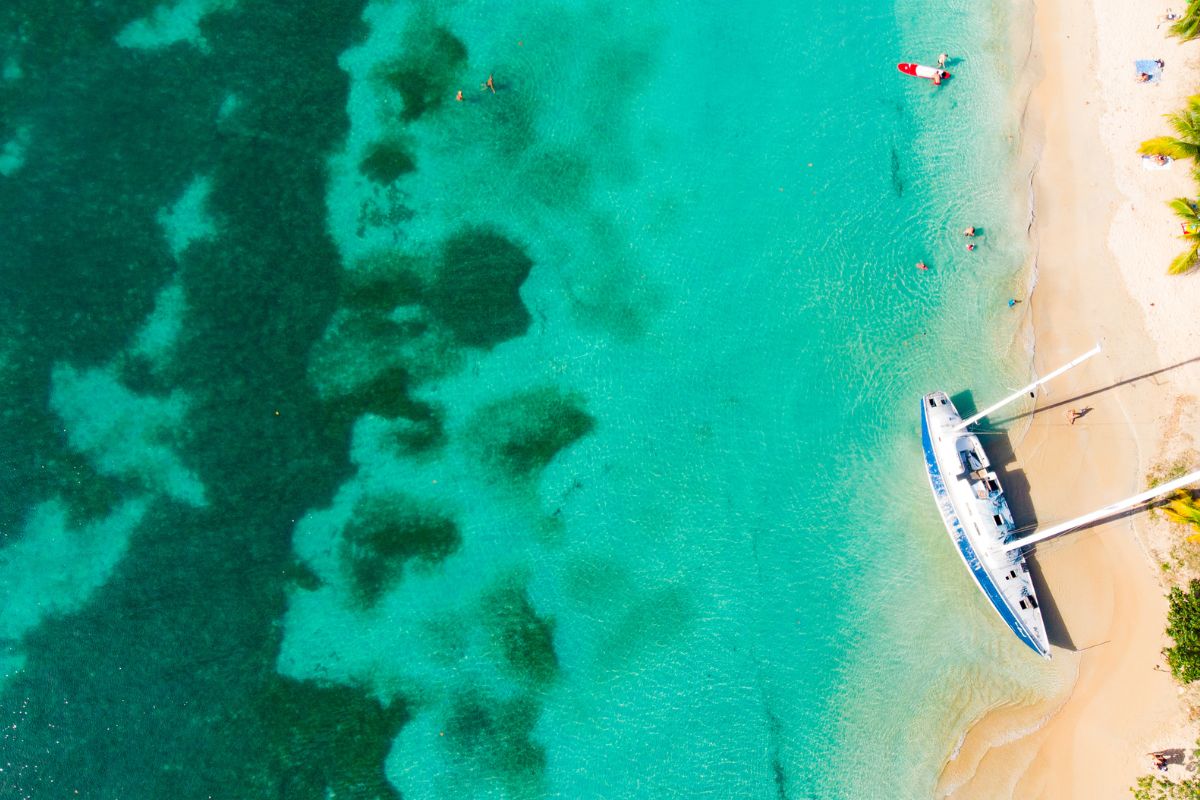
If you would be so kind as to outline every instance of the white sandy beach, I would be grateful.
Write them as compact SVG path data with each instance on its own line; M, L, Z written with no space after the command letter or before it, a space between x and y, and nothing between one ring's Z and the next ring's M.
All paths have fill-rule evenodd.
M1024 131L1026 155L1034 172L1036 284L1029 303L1036 350L1035 366L1042 374L1101 341L1105 353L1050 385L1015 455L1032 488L1034 510L1042 523L1065 519L1143 489L1148 468L1191 449L1200 379L1200 341L1200 323L1193 309L1199 276L1167 276L1166 265L1181 249L1178 221L1164 203L1172 197L1197 195L1189 164L1175 163L1165 170L1145 170L1136 151L1140 141L1169 132L1161 115L1183 107L1186 96L1200 92L1200 43L1178 43L1158 24L1168 5L1101 0L1038 0L1030 72L1033 89ZM1196 736L1174 683L1161 667L1166 608L1160 561L1164 525L1138 515L1042 546L1037 557L1051 601L1058 610L1056 668L1078 673L1068 693L1035 706L997 708L973 726L944 772L939 797L1126 798L1137 777L1150 772L1149 750L1194 747ZM1166 63L1161 82L1149 85L1137 82L1134 59L1160 59ZM1066 423L1067 408L1091 409L1073 427Z

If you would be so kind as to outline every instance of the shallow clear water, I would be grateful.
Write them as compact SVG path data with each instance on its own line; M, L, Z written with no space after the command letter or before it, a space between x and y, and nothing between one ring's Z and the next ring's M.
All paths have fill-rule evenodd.
M963 726L992 704L1036 694L1047 679L967 581L929 500L917 446L917 397L936 387L986 398L1021 380L1027 357L1010 297L1023 297L1025 190L1016 169L1010 9L903 0L895 8L754 0L733 10L665 2L377 4L115 3L65 28L46 4L20 0L2 17L11 55L0 94L9 158L0 184L4 464L0 488L0 694L7 794L37 796L71 785L87 796L477 797L927 797ZM896 61L931 61L945 48L955 77L939 90L896 72ZM979 251L965 252L961 229L980 225Z

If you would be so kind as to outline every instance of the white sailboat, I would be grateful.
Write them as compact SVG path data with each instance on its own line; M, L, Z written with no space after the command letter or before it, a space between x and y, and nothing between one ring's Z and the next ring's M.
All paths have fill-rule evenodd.
M1039 656L1050 658L1050 648L1040 607L1025 557L1031 545L1109 517L1200 480L1200 470L1022 539L1014 539L1015 527L1004 492L977 436L967 430L970 425L1100 352L1099 345L1085 354L969 418L963 420L947 394L940 391L924 395L921 405L922 441L928 478L947 532L977 586L1013 633Z

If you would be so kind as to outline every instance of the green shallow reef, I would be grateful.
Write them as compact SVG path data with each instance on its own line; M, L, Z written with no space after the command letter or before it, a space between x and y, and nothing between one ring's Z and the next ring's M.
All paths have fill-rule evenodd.
M365 497L355 508L350 522L343 531L343 557L348 563L356 592L365 602L374 602L388 584L400 576L408 562L431 565L448 557L461 544L461 536L453 521L400 496Z
M580 397L565 393L554 387L535 387L488 404L477 410L469 420L465 436L476 450L476 456L484 467L498 475L511 480L529 479L548 464L558 452L590 432L596 422L585 410Z
M365 34L361 3L223 5L202 19L203 47L185 41L151 50L122 48L115 39L125 24L155 11L153 2L92 4L14 1L0 10L0 35L23 75L0 90L5 119L23 119L33 131L24 164L0 184L0 209L13 224L6 226L0 315L6 319L0 438L19 443L26 458L5 460L0 525L9 544L34 504L61 497L75 523L96 519L121 495L149 494L155 504L132 532L123 558L81 611L45 620L17 645L25 668L5 678L0 699L7 767L0 784L4 796L69 796L68 786L94 798L226 796L233 785L254 796L320 797L333 786L374 787L357 797L395 797L379 769L404 712L384 710L362 690L291 685L276 676L274 664L292 556L291 525L316 498L328 497L348 468L349 419L333 415L306 378L307 357L336 307L342 262L325 228L326 158L347 133L347 76L337 65L338 54ZM48 399L55 369L85 370L111 363L133 398L177 393L188 401L170 446L204 489L204 505L179 502L147 480L131 480L103 467L102 452L78 451ZM126 353L161 289L175 279L187 305L170 364L150 372ZM199 174L208 177L207 208L217 232L173 255L158 220ZM95 405L92 417L122 420L123 408ZM293 765L323 761L289 785ZM331 724L357 728L353 734L326 740Z

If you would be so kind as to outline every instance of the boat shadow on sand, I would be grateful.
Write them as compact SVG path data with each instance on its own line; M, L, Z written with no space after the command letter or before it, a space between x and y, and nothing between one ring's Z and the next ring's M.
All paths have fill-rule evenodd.
M1043 610L1043 617L1049 641L1054 645L1077 652L1107 643L1107 640L1088 644L1082 648L1075 646L1045 580L1038 560L1039 548L1047 547L1047 551L1057 547L1070 545L1071 541L1054 540L1037 544L1026 550L1026 557L1039 602ZM1172 496L1163 496L1100 518L1078 528L1073 531L1076 536L1128 518L1136 517L1171 502ZM1035 526L1014 512L1014 520L1023 533L1031 533ZM1010 508L1014 504L1010 496Z
M1017 530L1023 535L1036 529L1038 522L1032 499L1031 488L1023 470L1017 467L1017 461L1011 439L1006 431L992 430L977 430L992 467L997 473ZM1073 651L1077 650L1052 593L1046 583L1035 552L1027 560L1049 642L1054 646ZM950 399L965 417L975 413L976 405L971 391L963 391Z

